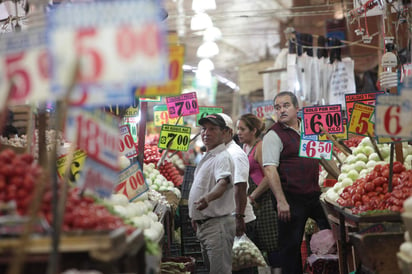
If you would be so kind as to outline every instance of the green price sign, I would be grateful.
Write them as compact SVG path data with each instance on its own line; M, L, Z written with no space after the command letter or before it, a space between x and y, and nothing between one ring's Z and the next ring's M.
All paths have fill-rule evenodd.
M200 106L199 108L199 112L196 116L196 122L197 126L201 126L198 123L199 120L204 117L211 114L219 113L223 113L223 107L216 107Z
M158 146L160 148L165 149L169 148L170 150L187 151L189 146L190 140L191 128L189 127L178 126L166 124L163 124L161 129Z

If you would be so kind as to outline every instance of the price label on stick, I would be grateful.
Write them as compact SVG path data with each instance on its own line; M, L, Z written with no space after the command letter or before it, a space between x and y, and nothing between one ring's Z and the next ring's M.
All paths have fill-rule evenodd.
M198 104L196 92L192 92L190 93L186 93L179 96L173 97L166 97L166 103L169 114L170 117L173 118L181 116L186 116L190 115L197 114L199 113L199 109Z
M123 125L119 127L120 131L120 152L124 155L130 158L136 157L137 155L136 147L134 143L134 140L130 132L129 127L128 125Z
M184 123L184 118L182 117L178 118L170 118L168 110L166 105L156 105L158 106L154 106L153 110L154 114L154 125L159 127L163 125L164 124L174 124L183 125Z
M351 116L350 122L348 128L348 132L351 133L358 134L356 135L368 136L368 131L371 136L373 136L374 135L373 130L374 126L372 121L371 121L375 108L375 106L368 105L361 103L356 102L354 105Z
M326 106L306 107L303 108L303 118L305 133L305 135L317 135L321 133L321 126L327 131L331 134L339 133L343 133L343 127L341 109L341 105L330 105Z
M273 100L265 100L267 101L257 102L251 103L251 112L259 118L261 119L271 117L275 116L274 115L274 111Z
M321 141L305 140L301 139L299 153L299 157L314 158L319 159L323 158L327 160L331 160L332 158L333 143L331 142L325 141Z
M196 116L196 125L199 126L198 121L202 118L210 114L221 113L223 112L223 107L212 107L200 106L199 108L199 112Z
M406 95L383 95L377 97L376 114L376 121L375 128L377 136L386 137L399 138L403 137L404 138L411 139L412 135L412 102L411 98Z
M385 92L380 92L365 93L357 94L359 93L349 94L345 94L346 107L347 117L348 121L350 121L350 116L355 102L363 103L369 105L375 105L376 101L376 97L378 94L382 94Z
M165 149L169 148L171 150L187 151L189 146L190 139L191 129L190 127L186 127L170 125L162 125L162 128L160 134L158 146L160 148Z
M131 201L138 197L149 189L149 188L145 180L140 166L138 162L136 162L130 166L126 169L120 172L118 182L114 189L114 192L123 194L128 197L129 201Z

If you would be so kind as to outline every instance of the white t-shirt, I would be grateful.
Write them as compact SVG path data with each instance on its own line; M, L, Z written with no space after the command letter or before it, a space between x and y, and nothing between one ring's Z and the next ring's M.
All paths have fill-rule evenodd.
M247 193L248 186L249 170L249 162L248 158L246 154L239 145L237 145L233 140L226 145L227 149L233 160L235 166L234 179L234 184L240 183L245 181L247 185L246 192ZM253 209L251 205L247 199L247 202L244 213L245 217L244 219L245 223L251 222L256 219Z
M231 157L224 144L222 144L207 152L199 163L194 173L194 180L189 195L188 203L189 217L194 220L202 220L211 217L217 217L231 214L235 209L234 191L232 174L234 174L234 165ZM199 200L204 195L210 192L217 183L218 180L228 177L230 179L230 183L228 184L227 189L221 197L215 200L209 202L208 207L200 211L196 209L194 202Z

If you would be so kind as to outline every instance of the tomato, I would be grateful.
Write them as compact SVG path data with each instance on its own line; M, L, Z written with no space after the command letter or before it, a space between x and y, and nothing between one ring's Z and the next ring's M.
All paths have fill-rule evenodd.
M396 160L393 164L393 172L396 173L401 173L401 172L406 170L406 169L401 162L397 161Z
M364 188L366 192L369 192L374 191L375 187L375 184L371 182L368 182L364 184Z
M365 195L363 197L362 195L362 199L361 197L363 204L367 204L371 201L370 200L369 196Z
M379 177L375 178L372 182L375 186L376 187L381 186L386 182L388 181L387 178L383 177Z
M365 178L367 182L368 180L369 182L374 180L374 179L378 177L378 172L374 171L371 171L368 175L367 174Z
M375 189L376 193L382 193L383 192L383 188L379 186L378 185Z
M361 195L357 193L352 196L352 200L355 204L357 201L361 201Z
M375 171L379 174L380 174L382 169L382 165L379 164L375 166L373 170L374 171Z
M342 192L341 196L344 200L348 200L350 197L350 196L349 192Z

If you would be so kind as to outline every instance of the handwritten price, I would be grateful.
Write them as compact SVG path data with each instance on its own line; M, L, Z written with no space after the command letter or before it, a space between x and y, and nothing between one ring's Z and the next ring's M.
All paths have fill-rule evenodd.
M121 132L120 141L120 152L125 154L128 158L132 158L137 156L137 153L133 138L131 135L129 128L127 125L122 125L120 128L120 134Z
M134 199L144 192L148 190L148 187L146 183L142 172L139 164L136 163L131 166L125 170L121 172L119 176L120 178L119 183L115 187L114 191L117 193L121 193L128 197L130 201Z
M332 143L330 142L317 141L309 140L301 140L301 143L299 156L303 157L316 158L318 159L323 158L330 160L332 156Z

